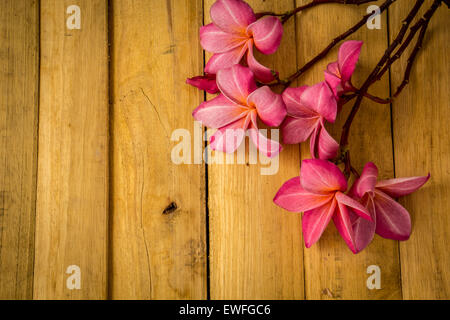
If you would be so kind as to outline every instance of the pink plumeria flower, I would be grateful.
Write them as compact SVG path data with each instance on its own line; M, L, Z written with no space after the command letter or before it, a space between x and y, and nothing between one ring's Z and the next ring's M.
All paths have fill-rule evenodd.
M343 43L340 47L338 53L338 61L329 64L326 71L324 72L326 80L336 97L337 98L345 92L355 90L354 86L351 83L351 78L356 66L360 53L363 42L361 41L350 40Z
M300 177L296 177L289 180L282 186L274 198L274 202L281 207L292 212L304 212L302 220L302 227L305 244L307 248L311 247L314 243L318 241L331 219L333 219L334 223L347 244L353 253L357 253L352 225L350 219L350 212L354 212L365 219L371 219L370 214L364 206L344 193L347 188L347 181L345 177L338 167L332 163L325 160L315 159L303 160L301 167Z
M288 88L281 94L286 105L288 115L281 128L284 144L295 144L306 141L310 137L310 150L312 158L316 158L316 152L320 159L330 159L336 157L339 146L338 144L325 129L324 122L326 120L333 123L335 121L337 113L337 103L332 91L324 81L310 87L306 86L295 88Z
M219 92L216 81L216 75L214 74L207 74L203 76L198 76L186 79L186 83L188 84L198 88L198 89L203 90L211 94L214 94Z
M275 52L280 44L283 32L283 28L279 19L273 16L265 16L257 21L255 14L250 6L242 0L217 0L211 7L210 12L212 23L200 28L200 41L203 48L207 51L215 53L208 62L205 68L205 73L210 74L216 74L220 69L227 68L239 63L247 52L246 59L247 64L254 74L257 79L265 83L270 82L274 80L274 74L270 69L262 65L254 58L253 51L253 45L264 54L271 54Z
M417 190L427 182L431 175L417 177L390 179L377 182L378 176L378 170L375 164L368 162L365 166L359 179L354 182L349 194L358 199L369 211L373 221L368 221L352 215L353 226L355 235L356 248L358 252L365 248L372 240L375 233L385 238L397 240L405 240L409 239L411 232L411 221L410 216L407 210L392 198L398 198L409 194Z
M282 150L281 146L278 142L268 139L258 131L257 120L258 116L267 126L279 126L286 116L286 110L281 95L273 93L268 86L257 88L252 71L248 68L238 65L234 65L233 67L219 70L217 74L217 84L221 94L211 100L205 102L195 109L193 113L194 118L208 127L220 129L211 137L210 146L213 150L223 151L227 153L232 153L239 147L243 140L247 129L253 142L262 153L269 157L274 157Z

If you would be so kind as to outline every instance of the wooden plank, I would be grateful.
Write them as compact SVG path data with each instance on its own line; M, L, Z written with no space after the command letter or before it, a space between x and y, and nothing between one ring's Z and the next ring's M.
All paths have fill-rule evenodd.
M374 241L362 252L356 255L351 253L332 222L321 238L312 248L305 250L305 286L307 299L401 299L399 256L398 258L398 243L375 236ZM360 110L352 126L350 142L351 159L356 169L361 170L367 161L373 161L379 168L381 178L393 177L393 160L390 121L390 105L380 105L364 100ZM345 31L362 18L366 13L367 6L335 5L326 4L301 13L298 20L297 31L298 62L301 66L329 44L333 38ZM355 86L360 86L381 57L387 46L387 34L386 13L382 13L381 28L370 30L364 26L350 38L365 41L353 80ZM328 63L337 60L337 50L334 50L301 79L302 84L313 84L323 80L323 71ZM381 290L369 290L366 286L366 281L369 276L366 272L369 265L378 265L381 269ZM330 126L332 135L339 141L342 126L352 105L350 103L344 107L334 125ZM387 78L371 87L370 92L382 96L389 96L389 84ZM309 158L309 145L302 144L302 158ZM297 5L302 5L309 1L297 1ZM375 3L380 5L381 1Z
M39 5L37 1L15 0L7 0L2 2L0 13L0 87L0 239L0 299L32 299L35 213L36 189L37 147L38 90L39 42Z
M403 295L405 299L450 299L450 257L448 253L450 218L448 213L450 208L450 144L450 130L448 124L450 117L449 98L450 86L448 48L450 29L448 22L448 9L443 4L435 14L428 28L423 47L414 64L409 83L393 104L393 123L396 176L403 177L421 175L431 172L431 180L420 190L409 196L401 198L400 202L411 214L413 227L411 238L400 245ZM392 67L392 88L394 92L402 80L409 51L407 51L405 56ZM391 26L400 24L410 5L404 1L395 4L389 14ZM425 1L421 15L431 5L432 1Z
M279 158L279 171L274 175L261 175L261 169L269 166L262 164L209 164L209 191L211 299L304 299L303 265L303 247L301 233L300 215L287 213L275 205L272 200L277 191L286 180L298 175L299 161L299 146L285 146ZM282 43L277 53L271 56L257 56L261 63L277 69L283 78L296 70L295 24L293 19L285 25L285 31ZM253 0L247 2L258 12L268 11L285 12L293 8L293 1L288 0L264 2ZM208 0L205 4L205 23L209 23L209 9L214 1Z
M207 298L206 250L205 185L204 168L202 164L174 164L171 159L171 149L178 143L170 140L174 129L184 128L194 137L194 123L191 113L194 107L202 101L203 94L185 84L186 77L202 73L203 57L198 39L198 30L202 21L202 4L201 0L187 1L134 0L130 1L115 0L113 4L113 97L114 101L112 127L113 133L112 230L112 258L111 297L115 299L203 299Z
M75 1L43 0L41 4L41 60L39 149L34 290L34 299L102 299L107 297L107 236L108 202L108 89L107 0L80 0L75 2L81 8L81 30L67 30L65 21L69 16L66 12L68 6L73 5ZM81 288L70 290L66 282L71 274L66 274L67 268L72 265L79 266L81 273Z

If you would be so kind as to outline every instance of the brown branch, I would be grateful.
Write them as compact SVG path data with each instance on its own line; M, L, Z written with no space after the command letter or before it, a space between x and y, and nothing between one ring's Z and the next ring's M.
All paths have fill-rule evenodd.
M364 96L376 102L383 104L391 103L400 93L407 84L408 84L412 65L418 52L422 46L423 40L429 21L422 19L415 25L411 29L411 31L404 43L388 61L383 68L378 74L375 80L377 81L380 80L385 73L391 66L395 61L399 59L411 42L417 32L420 30L419 37L411 54L407 61L407 65L402 82L395 92L391 97L387 99L383 99L369 95L368 93L365 93Z
M422 47L424 37L431 18L437 8L440 4L440 3L433 7L435 3L433 3L431 10L424 15L425 21L426 21L423 25L420 31L417 42L410 55L407 61L407 65L405 71L402 83L398 87L396 91L393 96L395 98L400 94L403 89L409 82L410 75L413 65L418 53ZM438 2L437 0L434 1Z
M339 97L339 101L340 107L344 105L355 98L359 95L359 90L357 90L350 94L345 94ZM363 96L377 103L382 104L388 104L391 102L391 98L384 99L377 96L371 95L370 93L366 92Z
M387 104L391 103L390 98L386 99L381 98L377 96L375 96L367 92L362 92L361 90L354 87L351 89L353 90L347 91L353 94L350 96L353 98L361 94L365 97L371 100L380 104ZM349 97L349 95L345 95L342 97ZM342 98L341 96L340 99Z
M402 44L393 56L389 58L386 64L377 76L377 80L380 80L381 78L393 63L402 55L405 50L409 45L417 32L423 25L426 20L422 17L419 21L414 24L410 29L410 31L406 39ZM412 20L413 16L410 20L406 19L403 22L403 26L402 31L407 29ZM417 11L424 2L425 1L421 0L416 2L415 7L418 7ZM404 32L403 34L399 42L403 40Z
M347 150L344 155L344 168L343 172L346 178L348 179L350 176L352 170L350 169L352 168L350 158L350 152Z
M369 13L364 16L361 20L345 32L333 39L331 43L317 55L303 66L296 72L290 76L285 80L283 84L286 89L293 81L299 77L319 61L325 57L330 51L332 49L341 41L345 39L349 36L354 33L362 27L373 14L374 13ZM380 7L380 14L385 10L393 3L397 0L386 0Z
M317 5L331 3L346 4L350 4L359 5L370 2L374 2L376 0L313 0L313 1L303 6L297 8L288 13L283 16L282 15L281 21L283 24L287 21L293 16L297 14L297 13L309 8L313 7Z
M425 25L430 21L424 16L417 21L410 29L409 33L405 40L397 50L394 55L389 58L382 69L375 78L372 83L381 79L382 77L395 61L399 59L410 44L416 34L420 29L424 36L426 29ZM413 19L415 14L417 13L424 1L422 0L418 0L415 5L415 6L411 12L408 16L403 22L403 26L399 34L397 45L402 41L406 32L404 32L408 27ZM365 97L370 99L378 103L387 104L391 102L398 94L391 97L387 99L383 99L378 97L375 97L367 93L363 93ZM402 90L408 81L408 79L402 87ZM408 77L409 79L409 72Z
M442 1L435 1L428 11L424 15L416 24L411 27L408 36L404 42L401 46L396 52L388 61L384 67L378 75L376 80L379 80L395 61L399 59L409 45L416 34L420 30L418 38L416 43L408 59L406 68L402 82L399 86L396 91L390 99L390 102L399 95L403 89L408 83L413 63L418 53L422 47L424 37L430 20L432 16L439 6Z
M422 47L423 40L428 26L428 21L421 29L417 42L407 61L407 67L406 67L403 79L401 83L396 90L396 91L393 96L395 98L400 94L403 89L409 82L410 75L414 61L419 51Z
M364 96L365 97L377 103L382 104L388 104L392 101L388 98L389 99L385 99L372 95L365 91Z
M368 89L372 83L376 81L378 73L380 72L380 70L390 58L391 54L401 42L411 22L417 14L420 8L423 3L423 0L417 0L416 4L413 7L404 21L402 26L393 42L389 46L386 50L384 54L368 77L363 84L359 92L358 96L354 105L343 127L340 143L341 146L346 146L348 143L348 139L350 128L355 116L359 109L362 101ZM435 0L430 10L434 7L435 3L439 4L443 0Z
M343 127L340 143L341 153L343 152L347 162L345 168L344 173L348 174L353 172L350 161L350 155L348 149L348 140L350 128L353 120L360 107L362 100L367 93L367 89L378 79L378 75L382 66L385 64L389 65L399 58L390 58L390 55L393 51L401 42L408 26L413 19L420 7L419 2L424 2L419 0L409 14L396 38L393 42L387 49L385 53L364 83L361 89L357 93L357 99ZM418 39L408 59L403 81L397 89L393 97L397 97L399 94L409 81L409 78L412 68L415 59L422 46L423 40L430 20L435 12L442 2L442 0L434 0L433 3L424 15L415 26L420 23L420 31ZM403 46L399 50L402 54L404 51ZM409 37L413 38L413 34L406 39L409 40L408 44L410 43ZM410 34L414 33L415 28L410 33Z
M375 0L312 0L311 2L287 12L283 13L277 13L266 11L268 12L261 12L256 14L257 18L260 18L267 15L276 16L281 17L281 21L283 24L289 20L292 17L298 13L307 9L317 6L317 5L334 3L341 4L347 4L360 5L362 4L377 1Z
M353 93L351 94L347 94L340 96L338 102L341 107L358 96L358 94L357 93Z

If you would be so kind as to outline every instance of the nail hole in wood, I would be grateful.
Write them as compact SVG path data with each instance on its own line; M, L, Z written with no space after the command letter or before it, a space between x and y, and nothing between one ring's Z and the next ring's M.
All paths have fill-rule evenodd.
M176 203L174 202L172 202L164 209L163 214L165 215L170 214L177 210L178 207Z

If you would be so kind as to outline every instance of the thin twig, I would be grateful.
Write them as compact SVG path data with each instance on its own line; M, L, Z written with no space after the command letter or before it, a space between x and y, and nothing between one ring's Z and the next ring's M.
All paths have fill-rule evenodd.
M381 68L385 64L389 65L398 58L393 59L389 56L401 42L405 33L405 28L407 29L420 7L419 2L424 2L419 0L413 8L405 21L399 33L394 41L387 49L377 65L364 83L361 89L357 93L357 99L343 127L340 143L341 153L343 152L348 165L346 162L344 173L349 174L350 171L353 172L350 161L350 155L348 149L348 140L350 128L353 120L360 107L362 99L367 95L367 90L376 80ZM435 0L428 10L415 26L420 23L420 31L418 39L415 46L408 59L403 81L397 89L393 97L397 97L399 94L409 81L409 78L412 68L415 59L422 46L423 40L430 20L435 12L442 2L444 0ZM404 52L402 46L398 51ZM410 34L414 31L413 29Z
M429 18L426 18L426 21L422 27L419 34L418 39L415 46L412 51L407 61L407 64L402 82L398 87L395 92L393 96L395 98L400 94L403 89L409 82L410 75L412 68L413 64L418 53L422 47L424 37L431 17L438 6L436 6L436 7L430 14Z
M406 67L403 79L401 83L396 90L393 96L394 98L398 96L406 85L409 83L410 74L412 69L413 64L418 53L422 46L424 35L425 35L428 24L427 22L421 29L419 36L419 37L413 50L407 61L407 67Z
M359 94L363 94L364 96L365 97L371 100L380 104L388 104L391 102L390 98L386 99L380 98L382 97L375 96L367 92L361 92L361 90L354 87L348 92L352 92L353 93L352 98L358 96ZM348 98L348 94L343 96L347 96Z
M366 3L376 1L374 0L313 0L312 2L305 5L297 8L293 10L289 13L283 16L281 20L283 24L299 12L317 5L330 3L347 4L360 5Z
M312 0L311 2L284 13L275 13L270 11L257 13L257 19L267 15L276 16L281 17L281 21L283 24L289 20L292 17L298 13L307 9L317 6L317 5L334 3L341 4L347 4L360 5L362 4L377 1L375 0Z
M421 31L426 23L427 25L429 20L427 20L424 16L411 27L408 35L402 44L402 38L403 39L406 32L405 32L408 27L417 13L424 1L422 0L418 0L415 5L413 9L408 16L403 22L403 26L399 33L399 35L395 44L397 46L401 43L400 47L397 50L394 55L389 58L382 69L372 81L372 83L381 79L382 77L395 61L399 59L409 45L416 34L420 29ZM368 92L362 93L365 97L371 100L381 104L386 104L391 103L396 96L391 97L387 99L384 99L370 95Z
M359 109L365 94L372 83L376 81L376 77L380 71L380 70L389 59L392 53L401 42L411 22L417 14L424 0L418 0L414 6L409 13L396 37L386 50L384 54L368 77L363 84L359 92L358 96L352 109L344 125L341 137L340 144L342 146L346 146L348 143L348 138L351 125L353 120ZM442 0L436 0L434 1L440 3ZM434 2L432 6L434 6Z
M392 101L391 100L390 98L386 99L381 98L370 94L367 92L365 92L363 96L377 103L382 104L388 104Z
M339 42L345 39L349 36L354 33L362 27L373 14L374 13L370 13L365 15L362 19L348 30L337 37L333 39L331 43L317 55L303 66L296 72L287 78L283 87L287 88L291 83L328 54ZM380 14L385 10L393 3L397 0L386 0L380 7Z
M376 102L383 104L391 103L399 94L409 81L409 78L412 64L418 52L422 45L424 35L428 26L428 21L422 18L409 30L411 30L408 36L401 46L396 52L386 63L382 70L378 74L375 80L376 81L380 80L382 77L395 61L399 59L411 42L414 37L418 31L420 31L419 36L414 49L407 61L407 67L401 84L396 91L393 96L387 99L383 99L369 95L368 93L365 93L364 96ZM408 69L408 64L410 66Z
M392 57L390 57L383 68L378 74L376 80L380 80L381 78L393 63L401 56L412 40L417 32L422 26L425 21L423 17L410 28L410 31L406 39ZM403 26L401 31L401 35L399 41L401 43L406 32L406 30L419 9L424 2L423 0L418 0L415 5L413 10L415 9L416 13L412 17L411 12L408 18L403 21Z
M338 102L341 107L358 96L358 94L357 93L354 93L350 94L346 94L339 97Z

